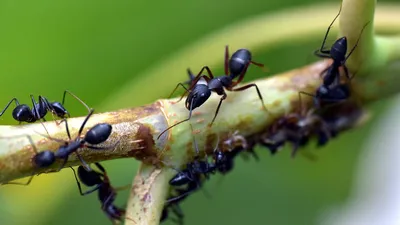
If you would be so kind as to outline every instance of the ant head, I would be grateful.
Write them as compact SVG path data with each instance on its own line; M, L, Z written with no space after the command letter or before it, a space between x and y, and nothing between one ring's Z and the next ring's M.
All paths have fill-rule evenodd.
M88 143L93 145L102 143L108 139L112 131L112 127L110 124L106 123L101 123L92 127L86 134L84 138L84 141Z
M206 102L210 96L211 95L211 91L209 89L207 85L201 84L197 84L199 85L195 85L193 89L189 94L186 100L185 105L188 110L192 109L192 110L200 106Z
M33 158L33 161L35 165L39 168L45 168L51 166L55 161L55 156L54 152L53 152L49 150L45 150L45 151L40 152L36 154Z
M50 103L50 105L53 111L53 113L55 113L57 117L64 118L67 114L69 117L69 113L68 112L63 105L59 102L54 102Z
M232 55L229 61L229 69L231 74L236 76L242 73L243 71L247 66L250 62L252 58L251 52L249 50L245 49L239 49Z
M82 183L83 183L87 186L93 186L97 184L101 184L103 181L101 177L103 175L93 170L89 171L86 170L83 166L79 166L78 169L78 176Z
M347 39L346 37L342 37L335 41L335 42L332 46L330 52L330 54L335 63L337 63L341 64L345 60L347 51Z
M15 120L23 122L28 122L33 120L34 115L33 115L31 110L29 106L25 104L21 104L21 105L16 106L12 112L12 115Z

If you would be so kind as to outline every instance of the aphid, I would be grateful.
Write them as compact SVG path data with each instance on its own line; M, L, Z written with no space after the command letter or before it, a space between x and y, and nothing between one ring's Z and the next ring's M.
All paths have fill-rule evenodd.
M211 92L215 92L220 96L222 96L216 110L213 118L209 126L211 127L217 116L223 100L225 100L227 96L225 89L229 91L242 91L255 86L263 108L268 111L265 106L263 98L257 85L253 83L237 88L235 88L243 79L250 64L253 64L260 67L264 67L265 65L252 61L252 56L250 51L246 49L238 49L229 59L229 53L228 46L225 47L225 75L215 77L208 66L204 66L195 78L189 68L187 71L189 75L189 81L184 82L187 84L190 83L190 87L186 88L183 83L178 83L170 96L172 95L179 86L183 87L186 91L181 97L178 102L188 93L185 103L185 107L189 110L189 117L169 127L158 135L158 139L165 132L175 126L191 119L192 111L205 103L211 95ZM205 69L209 76L202 74ZM238 77L237 82L232 80Z
M72 167L69 167L73 170L74 174L80 194L84 196L98 190L98 198L102 205L101 209L114 224L117 222L121 222L122 218L125 214L125 210L114 205L115 200L117 195L117 188L119 190L128 188L129 187L115 188L111 185L110 180L103 166L99 163L95 163L96 167L102 172L93 171L95 170L88 171L82 166L78 166L78 178L75 171ZM89 187L94 187L87 191L83 192L79 180L84 184Z
M54 115L60 118L70 117L70 113L65 109L64 105L66 94L68 93L86 107L90 111L89 107L80 99L75 95L69 91L65 89L63 97L62 103L58 102L50 102L44 97L39 95L37 103L33 95L30 95L32 103L32 110L28 105L24 104L20 104L16 97L11 99L4 109L0 113L1 117L9 107L13 101L15 101L16 107L13 109L12 114L13 118L21 124L23 122L32 123L41 120L46 121L44 117L45 117L48 111L49 111Z
M340 102L346 100L350 97L350 88L348 83L341 83L340 74L339 68L343 68L344 74L349 82L354 76L354 75L350 77L348 70L345 63L354 51L358 44L364 29L369 23L368 21L362 29L356 43L350 51L346 57L347 49L347 37L342 37L336 40L329 51L325 49L325 43L330 30L333 24L340 14L341 10L341 6L339 12L331 23L327 30L323 41L321 46L319 50L315 51L315 55L324 58L329 58L333 60L332 64L324 70L322 71L323 81L321 85L317 90L315 94L312 94L300 91L298 95L302 94L310 96L314 98L314 103L318 108L322 101L328 103L335 103Z
M317 146L320 146L325 144L330 139L331 135L330 129L322 117L315 113L314 109L310 109L306 115L297 113L293 113L285 116L278 120L271 132L267 135L263 135L260 141L260 144L270 149L270 151L273 155L277 152L279 148L283 146L286 141L290 142L292 145L292 157L294 157L299 147L303 146L307 144L311 136L316 135L318 140Z
M83 165L89 170L91 169L87 164L82 158L77 149L85 147L90 149L99 150L112 149L116 147L119 141L114 144L110 146L98 147L100 146L93 146L104 142L108 139L111 134L112 130L112 126L107 123L99 123L94 126L85 134L84 138L81 138L81 134L87 122L93 113L95 109L91 109L88 115L85 119L81 126L75 139L72 140L69 129L67 120L63 119L62 122L65 122L66 126L66 130L69 140L69 141L58 139L43 135L51 140L63 143L55 153L52 152L47 154L54 154L55 158L64 160L58 170L59 171L64 167L68 160L70 154L75 153Z

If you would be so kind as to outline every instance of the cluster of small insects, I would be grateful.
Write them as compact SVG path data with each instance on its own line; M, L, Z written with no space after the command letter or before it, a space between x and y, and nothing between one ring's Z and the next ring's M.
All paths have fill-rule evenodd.
M180 207L180 203L193 193L201 188L204 182L208 180L210 176L218 173L225 175L233 170L236 157L242 153L252 154L257 161L258 157L254 151L256 144L265 147L273 154L277 153L288 141L292 146L292 158L296 154L299 148L307 144L312 137L316 137L318 146L323 146L341 130L352 125L353 120L334 113L338 108L345 107L351 96L351 77L345 64L347 60L356 48L363 30L368 24L361 30L360 37L347 55L347 37L340 37L329 50L325 49L325 43L331 27L340 14L340 11L327 29L322 45L314 54L320 57L329 58L334 62L321 73L322 83L315 93L307 93L299 90L299 102L302 102L301 95L313 97L314 106L306 110L299 106L300 112L292 113L278 119L269 129L251 137L244 137L236 132L232 134L224 141L217 141L210 161L207 155L201 156L194 134L193 139L195 155L182 169L171 168L178 172L169 182L170 186L170 193L163 210L160 221L165 221L169 216L171 210L176 216L175 222L182 225L184 215ZM35 154L32 158L33 165L38 169L49 168L58 160L63 160L57 171L61 170L66 164L70 155L75 152L81 163L77 170L71 167L79 189L79 193L83 196L97 191L101 204L101 208L113 223L120 222L125 215L125 210L116 206L114 202L119 188L113 187L104 167L99 163L94 163L98 170L94 170L85 161L79 153L79 149L84 148L96 150L114 149L119 141L109 146L97 146L108 140L112 132L112 124L100 123L89 129L82 139L81 135L86 124L95 111L90 108L78 97L66 90L64 94L62 102L51 102L42 96L38 96L38 103L31 94L32 108L25 104L20 104L16 98L12 99L0 113L1 117L14 101L16 105L12 112L12 117L20 123L25 122L29 123L46 121L45 116L49 112L54 116L61 119L57 124L65 123L65 127L69 140L63 140L43 135L50 140L60 143L59 148L55 151L46 150L38 151L30 137L28 137ZM224 74L216 77L208 66L204 66L195 76L190 69L186 69L190 80L177 84L171 95L180 87L184 88L185 92L178 101L179 103L186 95L185 106L189 113L187 118L167 128L158 135L157 139L170 129L185 122L189 122L195 109L202 106L214 92L221 97L209 126L213 125L223 101L227 98L227 91L239 92L254 87L257 93L263 108L267 112L262 95L257 85L253 83L238 87L244 78L250 64L260 67L265 65L253 61L251 52L246 49L239 49L230 56L228 46L225 46ZM67 119L71 116L64 106L66 94L71 95L87 108L88 113L81 126L76 137L72 139L70 133ZM87 191L82 191L81 183L92 188ZM33 180L33 174L28 181L22 185L27 185ZM21 184L13 181L6 184Z

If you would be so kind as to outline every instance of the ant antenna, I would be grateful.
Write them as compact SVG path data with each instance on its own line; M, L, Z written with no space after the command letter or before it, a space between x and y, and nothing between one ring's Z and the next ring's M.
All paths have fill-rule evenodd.
M348 61L347 60L353 52L358 45L359 42L361 38L363 32L366 27L370 22L369 20L363 27L361 30L360 34L356 42L356 43L353 47L348 55L345 59L344 62Z
M74 94L68 90L65 90L63 94L63 98L62 103L63 106L65 102L65 98L67 93L69 94L77 100L83 105L85 106L89 113L90 111L90 109L87 104ZM68 117L70 117L69 111L68 113Z
M322 43L322 45L319 51L322 52L327 51L325 50L324 49L327 37L331 28L333 25L335 21L339 16L341 12L342 7L342 3L341 2L339 11L338 13L335 17L333 21L331 23L326 32L324 39ZM318 52L318 50L315 51Z
M182 123L190 120L192 115L194 98L193 98L190 105L189 114L188 118L181 121L169 127L160 133L157 138L158 139L167 131L176 126Z

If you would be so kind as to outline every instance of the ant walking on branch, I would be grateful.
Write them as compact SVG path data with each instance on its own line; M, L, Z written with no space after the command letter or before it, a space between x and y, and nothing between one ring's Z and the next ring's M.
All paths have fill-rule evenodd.
M85 135L84 138L81 138L81 134L88 120L95 110L91 109L90 112L82 124L79 130L76 138L72 141L67 121L65 118L61 121L66 123L66 131L69 138L69 141L53 138L52 137L40 134L51 140L59 142L64 143L64 145L60 146L58 150L54 152L50 150L45 150L40 152L39 153L30 136L26 135L28 138L35 153L34 157L32 159L33 164L36 169L45 168L49 167L55 163L56 159L63 159L62 165L58 168L57 172L63 168L67 162L70 154L75 153L79 159L86 169L90 171L91 169L79 154L77 150L84 147L96 150L102 150L115 148L119 141L111 146L100 147L95 145L100 144L104 142L108 139L111 134L112 130L112 126L110 124L104 123L97 124L90 129ZM33 178L33 174L28 182L24 184L23 183L11 182L13 184L28 185ZM6 184L11 184L10 182Z
M340 68L343 68L344 74L349 82L355 76L350 76L347 68L345 64L347 60L355 50L360 40L364 28L370 23L368 22L364 25L356 42L356 43L350 51L346 57L347 49L347 37L342 37L336 40L332 46L330 50L325 49L325 43L330 30L333 24L340 14L341 10L341 5L340 10L328 28L321 46L320 49L315 51L314 54L320 57L325 58L329 58L333 60L333 62L331 65L321 72L321 76L323 76L323 81L322 85L318 88L315 94L312 94L301 91L298 95L302 94L313 97L314 103L317 107L320 107L322 101L329 103L335 103L340 102L346 100L350 97L350 87L346 82L345 84L341 83L340 74Z
M81 162L87 170L91 170L90 168L78 152L78 149L85 147L90 149L99 150L113 149L118 145L119 141L112 145L103 147L95 146L104 142L108 139L111 134L112 130L112 126L107 123L101 123L97 124L87 131L83 139L81 136L82 132L87 122L94 112L94 109L91 109L89 113L83 122L81 126L75 139L72 140L69 129L67 120L65 118L60 122L65 122L67 135L68 135L69 141L54 138L44 135L40 134L46 137L51 140L63 143L55 153L51 152L55 155L55 158L63 159L63 162L57 171L59 171L64 167L68 160L70 154L75 153Z
M93 171L95 170L88 171L82 166L78 166L78 178L75 171L72 167L70 167L73 171L78 188L79 189L79 193L83 196L87 195L95 191L98 191L98 198L102 205L102 209L109 219L115 224L115 222L121 222L122 218L125 214L125 210L114 205L115 200L117 195L117 191L126 189L130 187L130 185L125 187L115 188L111 185L110 180L103 166L99 163L95 163L96 167L102 172ZM87 191L83 192L79 180L87 186L93 188Z
M32 103L32 108L25 104L20 104L16 97L11 99L4 109L0 112L1 117L10 106L13 101L15 102L16 106L13 110L12 113L13 118L21 124L23 122L32 123L41 120L46 121L44 117L45 117L48 111L49 111L54 115L60 118L65 118L70 117L70 113L64 108L65 98L67 93L73 97L86 107L88 111L90 111L89 107L79 98L68 90L64 90L62 103L58 102L52 102L48 101L45 97L39 95L37 103L33 95L30 95Z
M188 93L185 104L185 106L189 111L189 117L169 127L159 134L158 138L168 130L179 124L190 120L192 115L192 111L206 102L211 95L211 91L217 93L221 98L209 127L211 127L217 116L223 100L225 100L227 96L225 89L229 91L242 91L251 87L255 87L263 108L268 111L265 106L262 95L257 85L253 83L237 88L235 88L243 79L247 71L249 65L253 64L260 67L264 67L263 64L252 61L252 56L250 51L246 49L238 49L229 59L229 53L228 46L225 47L225 56L224 69L225 75L215 77L208 66L204 66L200 71L197 76L193 76L193 75L189 68L187 71L190 79L184 83L190 83L190 87L186 88L183 83L178 83L170 96L176 91L179 86L184 87L185 92L177 102L178 102ZM209 76L202 74L205 69ZM237 81L232 81L237 77Z

